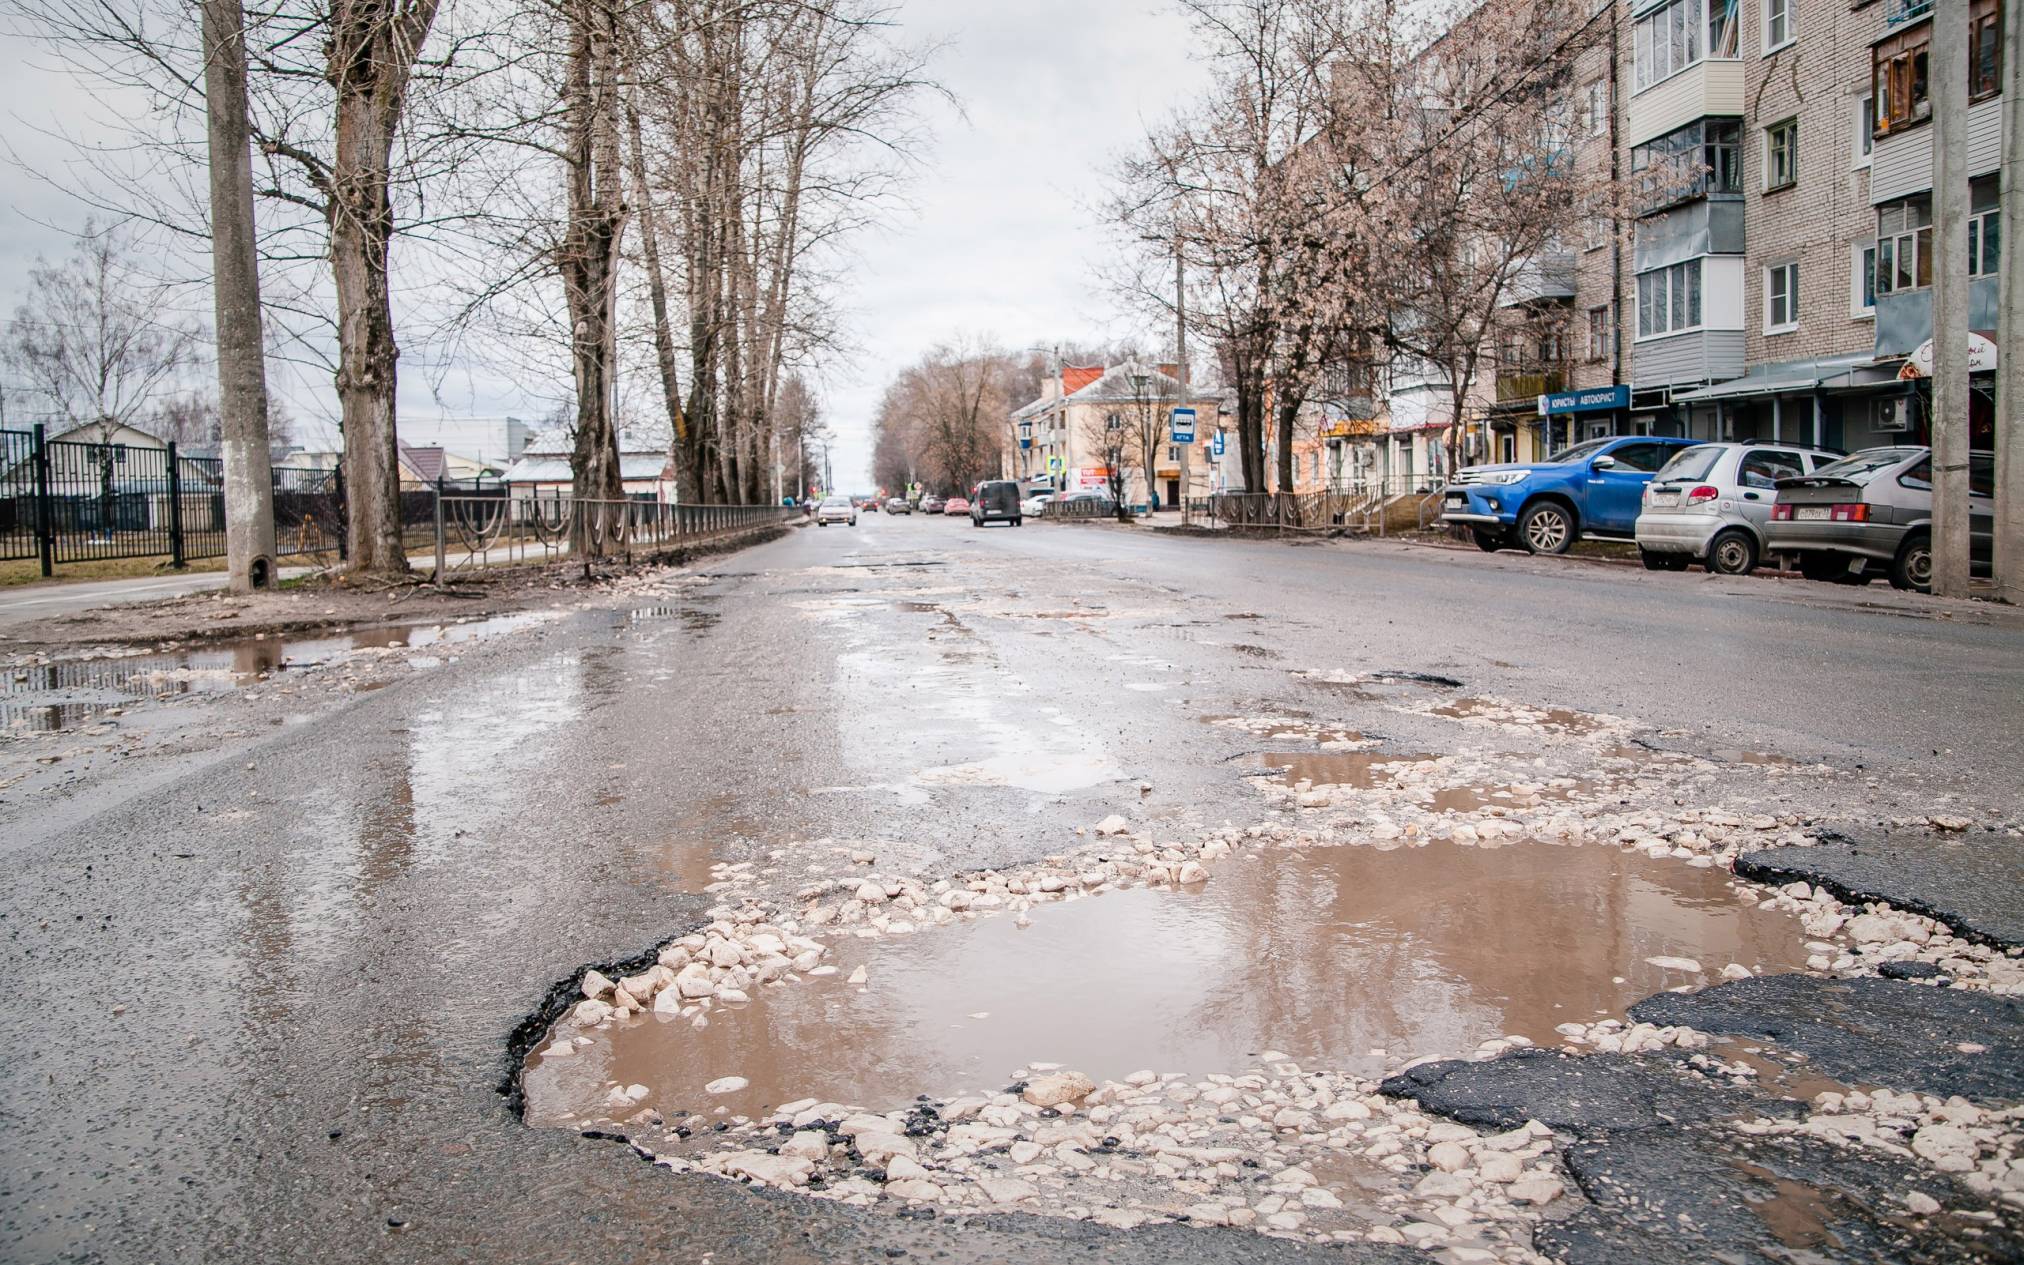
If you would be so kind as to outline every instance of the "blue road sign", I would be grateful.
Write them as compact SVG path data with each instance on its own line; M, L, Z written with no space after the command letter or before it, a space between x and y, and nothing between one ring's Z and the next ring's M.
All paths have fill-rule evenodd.
M1179 444L1188 444L1194 442L1197 417L1195 408L1179 407L1172 410L1171 425L1172 442Z

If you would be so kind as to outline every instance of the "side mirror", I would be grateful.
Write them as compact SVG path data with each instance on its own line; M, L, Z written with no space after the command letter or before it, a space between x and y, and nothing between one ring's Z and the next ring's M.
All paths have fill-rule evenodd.
M1614 457L1603 455L1595 458L1592 463L1592 469L1602 471L1615 469L1618 463Z

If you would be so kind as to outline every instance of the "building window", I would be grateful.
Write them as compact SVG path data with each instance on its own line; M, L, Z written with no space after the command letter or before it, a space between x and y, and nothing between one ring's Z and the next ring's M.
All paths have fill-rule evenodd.
M1998 94L2001 89L2001 15L1998 0L1973 0L1970 7L1969 30L1969 98L1974 101Z
M1875 287L1877 248L1875 242L1854 243L1851 247L1850 311L1852 318L1860 319L1874 316L1875 306Z
M1587 84L1584 117L1588 134L1593 137L1605 135L1609 129L1609 108L1607 84L1602 79Z
M1854 101L1854 118L1851 151L1853 169L1867 168L1871 165L1876 127L1873 97L1866 95Z
M1874 292L1880 296L1930 286L1931 280L1932 221L1930 195L1921 195L1888 205L1879 211L1879 232L1876 250Z
M1587 357L1590 362L1603 362L1610 358L1614 342L1614 318L1613 303L1587 309Z
M1647 214L1680 201L1712 194L1740 194L1742 186L1740 150L1741 122L1735 119L1704 118L1632 149L1631 169L1639 189L1639 211Z
M1790 187L1796 183L1798 175L1798 120L1789 119L1765 128L1765 168L1764 187L1767 192Z
M1647 338L1698 328L1702 322L1702 259L1697 258L1681 263L1637 274L1638 338Z
M1641 91L1707 58L1734 59L1738 57L1736 20L1738 0L1673 0L1637 20L1634 35L1634 90Z
M1880 42L1872 50L1872 88L1875 134L1881 137L1930 118L1929 75L1929 53L1931 26L1930 22Z
M1764 0L1764 50L1767 55L1792 43L1796 36L1795 22L1796 16L1792 0Z
M1789 332L1797 328L1799 316L1799 296L1798 265L1795 260L1768 267L1765 271L1765 321L1766 333Z
M1969 258L1968 271L1970 276L1996 276L2000 252L2000 212L1994 208L1971 216L1968 221L1968 244Z

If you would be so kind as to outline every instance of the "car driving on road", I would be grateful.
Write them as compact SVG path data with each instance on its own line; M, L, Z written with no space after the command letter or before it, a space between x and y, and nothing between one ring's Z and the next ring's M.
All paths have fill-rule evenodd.
M890 515L910 515L912 511L912 506L906 499L899 497L891 497L885 503L883 513Z
M969 510L973 525L980 527L991 522L1004 522L1016 527L1022 524L1022 511L1019 485L1014 481L986 481L979 485Z
M1459 470L1444 496L1442 522L1469 527L1477 546L1489 553L1516 543L1534 553L1561 554L1584 536L1631 537L1640 510L1645 484L1679 450L1695 443L1682 437L1635 436L1595 439L1563 450L1538 463L1481 465Z
M1907 445L1865 449L1803 475L1780 480L1767 534L1767 549L1796 557L1799 570L1808 579L1864 584L1884 573L1896 588L1929 591L1932 577L1933 455L1928 447ZM1969 452L1970 561L1974 574L1987 574L1992 559L1994 454L1988 450Z
M970 503L966 498L958 496L950 498L943 503L941 512L946 516L967 516L970 511Z
M857 522L857 511L850 497L837 495L823 498L818 506L814 517L818 526L824 526L834 522L840 522L854 527Z
M1839 458L1840 454L1774 441L1703 443L1678 451L1646 486L1634 533L1643 565L1650 570L1680 570L1694 562L1702 562L1711 573L1749 575L1764 555L1764 533L1771 516L1779 479L1804 474Z

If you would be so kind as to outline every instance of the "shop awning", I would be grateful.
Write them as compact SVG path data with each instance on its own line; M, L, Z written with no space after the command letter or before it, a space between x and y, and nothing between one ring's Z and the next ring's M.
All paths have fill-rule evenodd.
M1758 365L1739 378L1672 395L1673 403L1695 403L1810 393L1826 387L1863 385L1855 381L1844 381L1859 370L1873 367L1872 357L1864 352L1842 356Z

